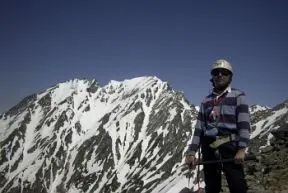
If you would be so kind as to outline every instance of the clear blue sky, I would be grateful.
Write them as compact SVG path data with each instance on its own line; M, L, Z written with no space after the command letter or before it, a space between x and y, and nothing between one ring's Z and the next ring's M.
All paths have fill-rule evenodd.
M39 92L61 82L74 78L81 78L96 79L101 85L105 85L111 80L122 80L142 76L156 76L162 80L168 82L175 90L183 91L189 101L197 106L210 89L210 67L213 61L220 58L226 58L232 63L235 73L233 81L233 86L246 91L249 104L256 104L274 106L288 98L288 4L288 0L275 0L271 1L255 0L234 1L228 0L215 1L169 0L141 0L137 1L113 0L89 1L71 0L67 1L11 0L1 2L0 11L0 62L1 66L0 77L0 112L7 110L28 95Z

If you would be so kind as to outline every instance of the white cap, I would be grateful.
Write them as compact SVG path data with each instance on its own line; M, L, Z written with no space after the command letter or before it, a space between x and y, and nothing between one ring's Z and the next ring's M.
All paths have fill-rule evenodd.
M230 63L227 61L223 59L218 59L220 60L215 61L213 65L212 64L212 68L211 71L218 68L221 68L229 70L232 74L233 72L232 67Z

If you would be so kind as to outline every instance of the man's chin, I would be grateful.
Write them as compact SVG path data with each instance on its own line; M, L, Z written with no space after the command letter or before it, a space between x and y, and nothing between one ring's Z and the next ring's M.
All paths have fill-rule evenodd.
M227 84L220 84L215 87L220 90L224 90L229 86Z

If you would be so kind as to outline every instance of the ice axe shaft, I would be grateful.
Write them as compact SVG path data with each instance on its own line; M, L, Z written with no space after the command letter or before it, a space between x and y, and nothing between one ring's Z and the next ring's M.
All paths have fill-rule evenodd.
M212 164L223 162L221 163L228 162L233 162L236 160L233 158L226 158L228 159L217 160L201 161L197 162L196 166L197 165L201 165ZM258 160L256 156L254 155L246 155L245 157L245 161L256 160Z

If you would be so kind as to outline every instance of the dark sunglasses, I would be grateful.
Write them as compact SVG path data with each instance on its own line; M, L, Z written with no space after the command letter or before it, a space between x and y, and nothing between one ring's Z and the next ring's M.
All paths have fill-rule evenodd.
M226 76L231 75L231 72L229 70L225 69L214 69L213 71L212 69L211 75L215 76L219 76L220 72L222 76Z

